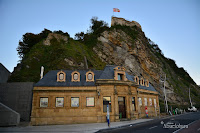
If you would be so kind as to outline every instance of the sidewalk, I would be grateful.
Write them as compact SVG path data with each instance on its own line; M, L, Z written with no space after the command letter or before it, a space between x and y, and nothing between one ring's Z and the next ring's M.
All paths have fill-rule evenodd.
M19 132L17 133L24 132L32 132L30 133L38 132L42 133L43 132L57 132L62 133L67 132L74 133L81 132L88 133L92 133L96 132L101 129L103 129L114 128L123 126L131 124L129 125L131 125L135 124L150 121L154 119L138 119L136 120L126 121L116 122L112 122L110 123L110 127L107 126L107 123L98 123L80 124L62 125L55 125L37 126L27 126L9 127L0 127L0 132Z
M172 117L171 118L184 114L178 114L180 115L175 115L171 116L167 115L163 116L158 116L153 118L143 119L132 120L128 121L112 122L110 123L110 127L108 127L106 122L104 123L95 123L79 124L61 125L54 125L36 126L31 126L27 125L30 123L24 122L20 123L20 125L16 127L0 127L0 133L3 132L15 132L22 133L29 132L34 133L38 132L40 133L53 132L51 133L57 132L62 133L66 132L73 133L80 133L78 132L85 133L93 133L103 129L110 129L125 126L131 126L137 124L141 125L139 124L145 122L149 123L147 122L149 121L156 122L165 119Z

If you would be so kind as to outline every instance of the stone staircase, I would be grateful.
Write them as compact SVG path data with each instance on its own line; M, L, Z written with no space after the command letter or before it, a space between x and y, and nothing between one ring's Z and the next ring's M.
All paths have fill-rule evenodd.
M10 108L5 105L1 103L0 104L0 126L15 126L19 124L20 120L20 114Z

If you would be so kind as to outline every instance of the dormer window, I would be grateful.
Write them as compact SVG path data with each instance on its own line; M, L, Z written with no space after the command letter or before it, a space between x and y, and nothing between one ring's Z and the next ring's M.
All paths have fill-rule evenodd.
M118 72L118 80L122 80L123 78L123 74L119 74Z
M118 66L114 68L114 79L117 80L127 81L125 70L125 68L123 67Z
M86 82L93 82L94 80L94 73L92 71L88 71L86 74Z
M145 86L148 87L149 87L149 81L147 79L145 82Z
M63 80L64 79L64 75L65 74L61 73L59 75L59 80Z
M74 82L80 82L80 73L77 71L75 71L71 73L71 77L72 77L71 81Z
M88 75L88 80L92 80L93 76L90 72Z
M139 85L139 80L138 76L135 76L134 79L137 85Z
M78 80L78 74L76 72L73 76L74 80Z
M57 82L65 82L66 78L66 76L65 72L61 71L60 70L57 74Z
M140 85L144 86L144 79L142 77L140 80Z

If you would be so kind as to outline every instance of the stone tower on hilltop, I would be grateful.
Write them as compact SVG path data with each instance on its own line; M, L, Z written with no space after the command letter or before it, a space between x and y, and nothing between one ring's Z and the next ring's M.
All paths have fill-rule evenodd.
M112 17L111 23L111 27L112 26L116 24L130 26L136 26L140 28L142 31L142 27L141 26L138 22L134 21L128 21L123 18Z

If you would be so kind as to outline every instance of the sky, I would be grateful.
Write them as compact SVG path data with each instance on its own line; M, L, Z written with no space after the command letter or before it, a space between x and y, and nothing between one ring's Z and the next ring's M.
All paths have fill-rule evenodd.
M112 15L119 17L125 18L126 20L139 22L146 36L158 45L166 57L174 60L179 67L183 67L198 85L200 85L200 11L200 0L97 0L25 0L0 0L0 61L11 73L20 60L16 50L17 46L23 35L27 32L37 34L41 32L45 28L52 31L59 30L69 33L72 38L75 34L82 31L86 32L89 28L90 24L90 19L95 16L106 22L110 25ZM121 11L113 14L113 8L117 8Z

